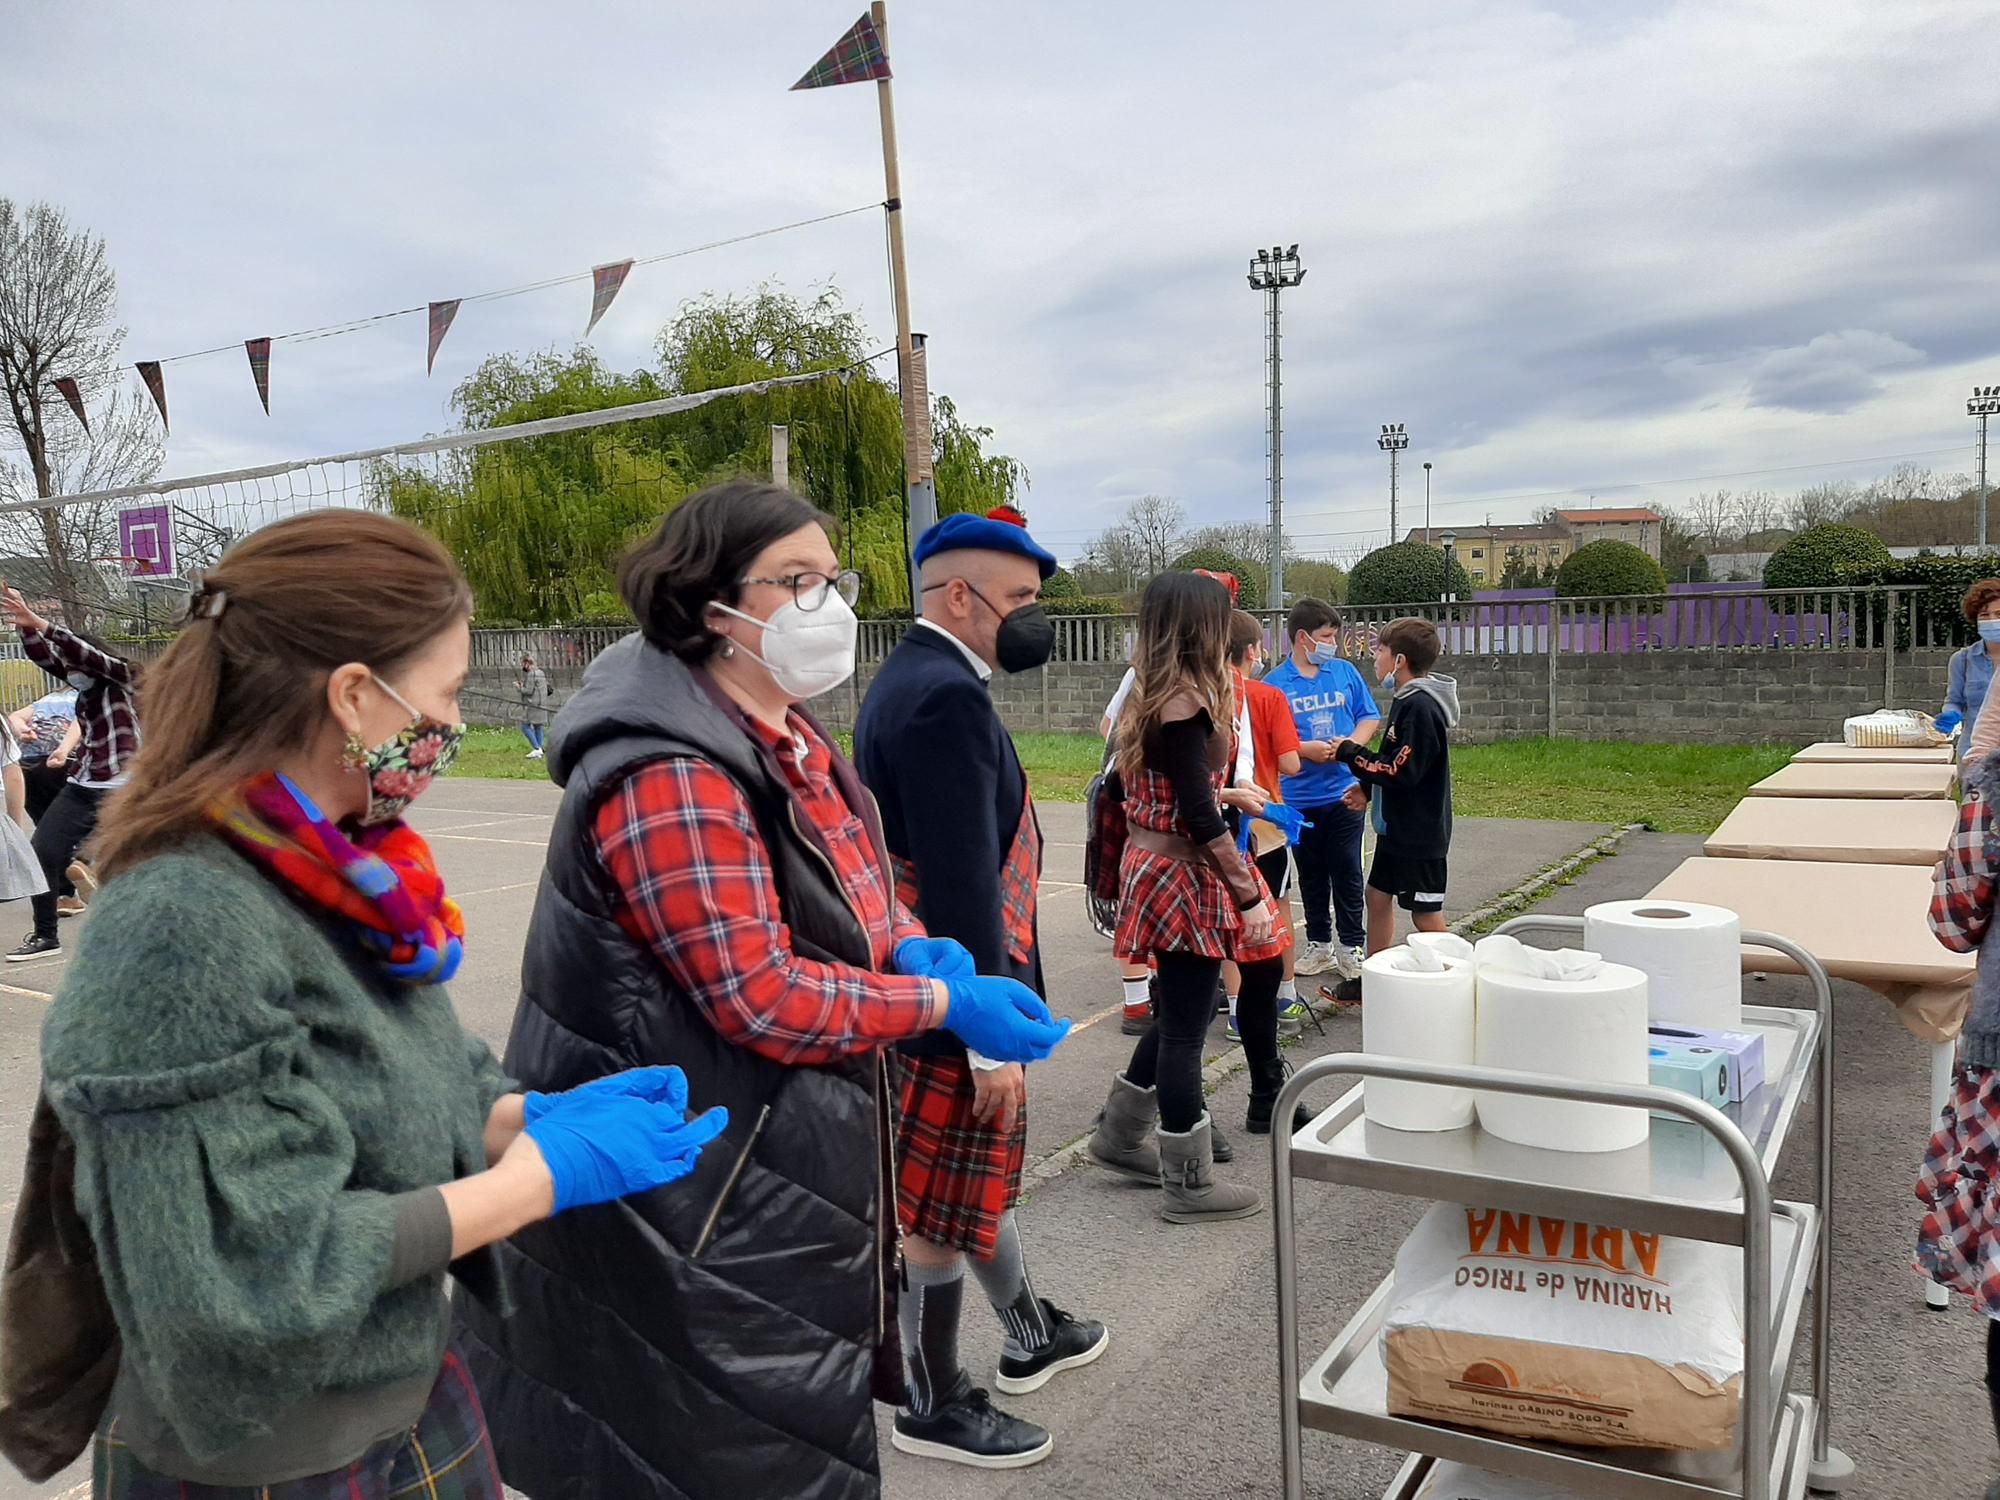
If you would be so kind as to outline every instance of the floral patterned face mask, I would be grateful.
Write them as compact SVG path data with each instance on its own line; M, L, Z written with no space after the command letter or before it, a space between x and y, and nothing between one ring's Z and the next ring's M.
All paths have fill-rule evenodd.
M458 753L467 730L466 724L447 725L418 711L380 677L370 673L378 687L411 715L411 723L387 742L368 751L363 768L368 776L369 804L359 820L360 826L371 827L398 820L412 801L427 790L434 778L445 773Z

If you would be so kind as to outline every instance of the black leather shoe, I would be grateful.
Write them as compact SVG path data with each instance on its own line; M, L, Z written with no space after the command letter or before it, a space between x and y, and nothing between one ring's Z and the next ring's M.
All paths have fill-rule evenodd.
M1108 1331L1100 1321L1076 1319L1044 1298L1039 1301L1052 1332L1049 1343L1036 1353L1019 1358L1004 1354L997 1369L996 1384L1003 1393L1016 1395L1034 1392L1063 1370L1084 1366L1100 1358L1108 1345Z
M901 1452L987 1469L1013 1469L1037 1464L1051 1453L1054 1439L1045 1429L995 1409L984 1389L972 1387L962 1396L942 1404L928 1416L919 1417L907 1411L899 1412L893 1422L892 1445Z

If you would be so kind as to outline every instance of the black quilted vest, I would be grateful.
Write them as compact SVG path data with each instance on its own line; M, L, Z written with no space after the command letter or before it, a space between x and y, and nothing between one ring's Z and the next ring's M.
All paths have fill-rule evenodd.
M548 739L549 770L565 790L527 939L519 1004L505 1062L526 1089L555 1092L629 1066L672 1062L687 1071L693 1109L725 1104L731 1125L684 1181L623 1202L575 1211L526 1230L498 1248L500 1299L459 1298L461 1324L507 1482L537 1500L650 1500L654 1497L874 1497L880 1492L871 1396L900 1400L902 1379L888 1275L893 1219L883 1220L888 1098L877 1053L825 1067L784 1066L724 1041L652 954L616 924L590 826L602 798L638 764L694 756L724 771L745 794L761 828L796 953L862 967L870 961L864 933L774 763L708 677L633 634L599 657ZM879 824L851 769L836 756L836 771L881 849Z

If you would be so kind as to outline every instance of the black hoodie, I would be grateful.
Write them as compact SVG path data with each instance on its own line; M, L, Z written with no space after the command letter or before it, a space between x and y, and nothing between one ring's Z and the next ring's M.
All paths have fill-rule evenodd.
M1349 741L1339 745L1337 755L1362 784L1376 789L1382 800L1382 845L1401 855L1421 859L1444 858L1449 850L1453 824L1448 732L1459 720L1456 679L1434 674L1416 678L1397 686L1378 753Z

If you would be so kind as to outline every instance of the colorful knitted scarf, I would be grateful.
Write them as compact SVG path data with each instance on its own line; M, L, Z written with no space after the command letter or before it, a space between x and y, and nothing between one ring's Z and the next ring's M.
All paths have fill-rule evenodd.
M230 843L266 869L303 900L343 920L391 977L410 984L435 984L450 981L462 961L464 925L459 906L447 897L428 844L400 820L361 831L358 841L341 832L288 778L269 772L244 785L234 799L211 810L211 816Z

